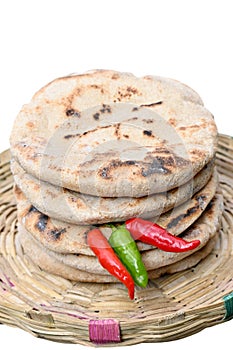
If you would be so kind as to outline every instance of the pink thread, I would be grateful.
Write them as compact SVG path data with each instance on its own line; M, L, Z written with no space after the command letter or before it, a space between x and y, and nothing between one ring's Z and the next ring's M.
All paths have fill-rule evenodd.
M120 329L119 322L115 320L111 319L104 319L102 320L90 320L89 323L89 335L90 341L96 344L116 343L121 341L120 336Z

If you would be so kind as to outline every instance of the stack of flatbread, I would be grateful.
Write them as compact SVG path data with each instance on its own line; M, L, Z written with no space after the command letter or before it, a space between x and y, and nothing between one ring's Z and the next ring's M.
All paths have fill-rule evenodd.
M181 253L166 252L138 241L137 244L150 279L164 274L184 270L198 263L211 252L216 242L220 226L223 207L222 195L219 191L218 176L214 161L217 142L217 130L212 114L205 108L199 95L189 87L175 80L152 76L136 77L131 74L105 70L94 70L81 75L74 74L54 80L37 92L29 103L24 106L16 118L10 139L12 156L11 168L14 177L18 214L17 253L26 256L42 269L74 281L110 283L118 280L102 267L86 241L87 234L93 227L98 227L108 239L112 231L108 223L121 223L130 218L139 217L155 222L165 228L171 233L188 241L199 239L201 244L194 250Z

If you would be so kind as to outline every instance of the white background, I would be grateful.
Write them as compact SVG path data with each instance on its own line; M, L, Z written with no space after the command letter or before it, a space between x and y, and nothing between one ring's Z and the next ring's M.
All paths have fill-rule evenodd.
M202 97L206 106L214 115L219 131L226 134L233 134L232 120L233 112L232 84L233 78L233 58L232 43L233 27L231 1L222 0L218 1L189 1L175 0L151 1L147 0L139 1L124 0L112 1L99 0L95 1L85 0L81 1L65 0L16 1L8 0L0 3L0 133L0 152L9 147L9 136L14 118L23 104L28 102L34 92L52 79L74 72L82 72L95 68L107 68L131 72L138 76L146 74L166 76L180 80L195 89ZM233 321L209 328L190 337L170 343L146 344L144 349L195 349L206 346L216 350L232 341ZM0 343L12 347L19 344L25 349L86 349L82 346L58 344L35 338L21 330L0 325ZM135 345L132 349L139 349L142 345Z

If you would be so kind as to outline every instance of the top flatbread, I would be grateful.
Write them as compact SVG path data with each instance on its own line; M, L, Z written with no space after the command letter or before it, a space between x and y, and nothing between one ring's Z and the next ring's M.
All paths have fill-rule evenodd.
M80 75L73 75L57 79L45 86L34 95L30 103L24 106L15 121L10 140L12 154L25 170L36 177L62 187L90 195L106 197L139 197L172 189L186 182L201 170L214 156L216 148L217 132L213 116L204 106L199 96L190 88L174 80L150 76L138 78L131 74L100 70Z

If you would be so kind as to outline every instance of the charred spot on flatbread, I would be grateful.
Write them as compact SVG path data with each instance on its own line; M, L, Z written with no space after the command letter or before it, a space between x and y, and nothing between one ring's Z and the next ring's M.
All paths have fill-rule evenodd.
M99 120L100 115L101 114L97 112L93 114L93 117L95 120Z
M169 174L170 172L170 170L164 165L168 164L167 159L166 162L164 157L158 157L151 162L153 163L147 164L149 165L143 167L141 173L141 174L143 177L147 177L153 174L158 173ZM170 157L170 160L172 160L172 157Z
M109 165L104 167L100 169L99 168L98 175L101 177L105 179L110 179L112 178L112 174L113 170L119 167L126 167L136 165L136 161L132 160L123 161L119 160L112 160Z
M52 238L53 241L58 241L64 233L68 232L67 231L64 227L63 229L57 229L49 230L48 233L49 238Z
M38 218L38 220L36 224L36 226L40 232L44 232L46 229L48 222L48 216L44 214L41 213Z
M34 208L33 204L29 209L28 212L29 214L33 212L36 213L37 212L38 213L39 212L35 206Z
M160 105L164 102L162 101L158 101L156 102L145 104L141 104L140 107L153 107L157 105Z
M152 131L150 130L143 130L143 134L150 137L153 136Z
M78 117L78 119L81 115L81 114L80 112L76 110L71 108L72 109L67 109L66 112L66 116L71 117L71 116L74 117Z
M81 135L78 133L74 134L69 134L64 136L64 139L68 139L75 138Z
M196 196L195 199L197 203L197 204L190 208L188 208L186 212L182 214L181 214L174 218L168 223L167 228L169 230L174 227L177 226L180 221L184 219L189 218L192 216L201 208L202 204L206 198L206 196L202 195L200 196Z
M100 113L103 113L101 114L106 113L111 113L112 112L111 107L111 106L106 104L102 104L102 108L100 109Z

